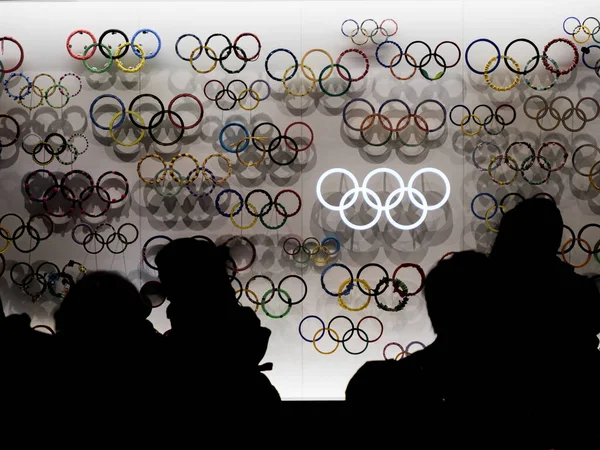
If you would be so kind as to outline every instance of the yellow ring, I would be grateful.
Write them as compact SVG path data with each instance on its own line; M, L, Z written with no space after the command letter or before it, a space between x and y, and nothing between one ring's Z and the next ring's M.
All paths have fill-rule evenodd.
M497 56L493 56L489 61L484 68L484 78L489 87L497 91L503 92L509 90L513 88L518 84L520 80L520 76L517 74L515 78L511 84L507 87L500 87L495 85L491 83L489 75L489 70L491 66L498 58ZM515 65L516 71L520 71L520 67L518 63L510 56L503 55L499 58L510 61Z
M54 150L52 144L52 143L45 141L40 141L32 148L34 149L39 145L49 145L52 149L51 158L47 161L42 163L38 162L35 158L35 153L32 153L32 160L37 164L43 167L48 165L52 162L54 161L56 155L54 154ZM40 152L42 151L41 149Z
M498 158L504 158L507 160L512 160L517 167L518 165L517 161L511 156L497 155L491 159L490 163L488 167L488 174L492 180L497 184L501 186L508 185L514 182L518 176L519 170L514 170L514 174L513 178L507 181L502 181L496 180L493 176L491 172L493 164L497 161Z
M261 100L259 95L258 92L253 89L243 89L238 96L238 103L241 108L247 111L250 111L256 109L260 103ZM255 93L257 101L256 105L250 108L243 106L242 101L242 94L247 93L253 93L251 92Z
M4 247L0 249L0 254L4 253L10 246L11 242L10 240L11 236L11 234L5 227L1 226L0 225L0 229L6 232L7 237L5 246Z
M593 179L594 170L599 164L600 166L600 161L594 163L590 170L589 179L590 183L596 190L600 190L600 186L595 183Z
M146 59L145 53L141 46L141 45L133 43L128 42L124 42L117 47L114 58L115 61L120 70L127 73L134 73L139 71L144 66ZM140 61L137 66L133 67L125 68L121 62L119 56L121 51L124 47L132 45L141 55Z
M239 162L245 166L248 167L258 166L265 159L267 151L264 145L260 140L268 138L264 136L251 136L249 137L245 137L236 143L235 150L236 155ZM241 159L239 149L239 145L248 140L256 140L261 144L262 148L262 154L261 158L257 161L252 163L247 163Z
M208 73L212 71L216 68L217 64L217 56L213 49L209 47L205 46L200 46L196 48L195 48L190 55L189 61L191 66L197 73L204 74ZM211 52L214 58L213 63L213 65L207 70L199 70L195 67L193 62L194 60L194 55L197 51L201 49L201 48L206 50L206 53Z
M488 229L489 229L493 232L498 233L498 230L492 228L490 224L489 223L489 216L491 211L496 208L496 205L492 205L486 212L485 217L485 222ZM508 209L502 205L498 205L498 209L506 211Z
M574 41L581 44L586 43L591 37L591 32L589 28L587 26L583 25L578 25L578 26L574 28L579 30L573 34L572 33L573 39ZM576 38L576 35L582 30L583 30L583 32L587 34L587 38L585 40L581 41Z
M40 88L36 86L32 86L32 90L38 89L39 92L40 90L40 94L35 93L40 97L40 101L37 105L33 106L28 106L23 103L24 98L21 97L23 93L23 91L29 86L25 85L21 89L19 93L19 98L16 103L18 103L25 108L30 110L31 111L43 105L44 99L43 93L41 89Z
M125 143L117 139L114 133L113 127L115 122L117 118L124 114L131 114L140 120L141 126L145 126L144 121L140 114L130 110L126 110L125 112L121 111L117 112L113 117L110 122L109 127L110 134L113 140L118 144L126 147L130 147L138 144L142 140L145 135L145 130L142 129L139 137L134 141L130 143Z
M232 172L232 165L230 159L225 156L219 153L214 153L205 158L202 164L202 171L205 172L205 166L208 161L213 158L216 157L224 159L228 165L228 171L225 177L217 179L215 177L215 184L220 184L224 182L231 176Z
M466 125L466 120L472 117L474 120L473 120L476 124L475 119L479 120L480 123L482 123L480 118L473 114L469 114L471 115L467 115L461 120L460 125L462 131L465 135L470 136L474 136L478 134L483 128L483 126L478 124L479 128L474 132L467 132L464 127L465 123Z
M311 72L313 77L311 85L306 92L299 94L292 92L288 87L286 83L287 76L289 71L297 67L296 65L292 65L285 70L282 79L283 85L286 92L293 96L300 97L308 95L314 88L316 84L315 75L312 69L308 66L300 64L301 68L307 68ZM311 82L310 78L306 77L310 80Z
M327 355L334 353L338 348L340 344L340 341L338 333L334 330L329 328L320 328L314 335L312 341L314 347L320 354ZM327 352L324 352L319 349L316 344L317 335L321 332L325 333L323 332L328 331L333 333L336 337L335 339L336 343L335 347L331 351Z
M50 93L47 95L52 96L55 92L58 86L55 80L50 74L44 73L40 73L32 80L31 84L32 88L35 87L42 92L43 92L43 90L37 86L35 84L36 80L41 77L45 76L51 79L52 81L52 85L49 89L55 89ZM43 93L41 96L43 97ZM38 95L40 94L35 94Z
M258 220L258 212L256 208L253 204L246 202L239 202L233 206L230 213L230 219L233 225L237 228L241 230L246 230L251 228L255 225ZM256 215L250 225L244 226L242 226L236 223L234 219L234 212L242 203L248 206L253 210Z
M330 63L330 67L329 71L327 75L321 78L322 82L326 80L332 75L334 68L334 62L331 56L328 52L322 49L316 48L308 51L304 54L301 60L300 65L302 73L308 80L316 83L318 80L316 78L314 73L310 67L303 65L308 55L314 52L319 52L324 54L329 59ZM312 79L306 72L303 68L308 67L312 74ZM284 74L284 80L286 77Z
M313 252L311 257L313 261L314 262L318 264L325 264L330 260L331 256L329 249L326 246L318 245L314 248L318 249L314 252ZM325 253L326 257L320 259L315 256L320 252L318 251L322 251Z
M394 359L397 361L397 360L405 357L411 355L411 353L407 351L402 351L398 353ZM402 358L399 358L400 357Z
M255 304L254 312L256 313L257 312L259 308L259 303L258 305L259 300L257 294L253 291L249 289L244 288L236 291L236 295L241 292L246 292L251 294L254 295L255 298L257 302L257 304Z
M138 176L143 183L150 185L154 185L155 183L154 178L144 178L141 174L141 166L144 160L149 159L147 158L159 160L163 164L163 168L161 171L163 175L156 180L156 184L160 183L165 179L167 172L167 164L165 160L160 155L156 154L150 154L141 158L137 166L137 170Z
M561 253L563 261L568 264L575 268L581 268L588 264L591 260L593 251L591 246L586 240L579 238L574 239L570 238L563 245L561 249ZM578 241L586 245L591 253L587 253L587 257L585 261L581 264L577 265L571 263L566 260L565 251L566 247L573 241Z
M364 310L370 303L371 299L371 295L369 294L365 303L361 306L357 308L352 308L348 306L342 298L342 293L347 285L353 281L355 281L351 278L346 279L340 286L338 293L338 302L343 309L354 312L358 312ZM364 280L358 278L357 282L362 284L367 291L371 291L369 284Z
M194 182L198 177L200 173L199 168L199 161L192 155L188 153L183 153L177 155L173 157L169 163L166 165L169 170L169 174L173 180L180 184L185 185ZM174 163L179 159L184 157L188 157L195 163L196 167L194 175L188 180L187 178L183 180L176 175L174 167Z

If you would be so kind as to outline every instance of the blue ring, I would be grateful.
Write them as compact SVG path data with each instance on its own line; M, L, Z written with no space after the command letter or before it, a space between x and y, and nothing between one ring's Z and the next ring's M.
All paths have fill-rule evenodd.
M187 62L190 59L184 57L179 53L178 46L181 40L186 37L192 37L197 40L198 43L201 48L201 49L196 56L192 58L192 60L196 60L201 56L202 50L202 43L200 39L196 35L189 33L180 36L177 40L175 44L175 50L178 57L183 60Z
M93 109L95 105L100 99L105 98L112 98L118 101L121 107L122 112L121 117L117 124L113 124L113 129L118 127L122 125L125 119L126 114L126 110L125 106L123 102L120 98L113 94L102 94L95 99L90 106L89 112L90 118L93 124L98 128L104 130L110 131L110 127L104 127L96 122L93 116Z
M334 252L329 254L331 256L332 256L336 254L340 251L341 247L341 245L339 241L336 237L332 236L326 236L321 242L321 246L325 246L325 243L328 241L332 240L335 242L336 246L335 250Z
M316 339L315 338L315 342L319 340L324 336L325 332L325 328L326 328L323 320L317 316L315 315L310 315L305 317L304 317L300 323L298 329L299 333L303 340L307 342L312 343L313 341L312 339L308 339L303 336L301 329L302 325L304 321L310 318L315 318L322 323L322 331L321 336Z
M250 96L255 100L258 100L263 101L270 97L271 93L271 89L269 84L266 80L258 79L254 81L248 86ZM260 82L264 83L267 87L268 91L267 95L263 98L258 99L254 98L253 94L252 93L252 89L255 84Z
M486 42L490 44L495 48L497 53L495 66L487 72L488 74L494 72L500 64L501 56L501 52L498 46L492 41L486 38L481 38L472 42L467 48L465 52L465 60L466 64L471 71L475 73L480 75L484 75L484 72L475 70L470 64L468 60L468 53L473 45L479 42Z
M283 48L279 48L270 52L265 61L265 69L268 76L274 80L279 82L283 82L283 78L277 78L271 74L268 68L268 63L270 58L276 53L282 51L288 53L293 58L295 67L293 71L284 81L289 81L294 77L297 72L299 66L298 61L296 57L290 50Z
M579 19L573 16L568 16L563 22L563 26L562 24L563 30L564 32L570 36L574 36L574 35L568 32L565 27L566 23L569 19L573 19L577 21L578 22L578 26L581 27L581 23Z
M341 31L344 36L349 37L353 37L357 35L360 31L360 27L357 21L353 19L347 19L343 21L341 25ZM343 28L344 24L348 22L352 22L356 24L356 30L357 30L356 34L352 35L352 36L345 33L344 34Z
M594 70L596 70L596 66L591 66L587 64L585 60L586 55L587 54L582 51L581 54L582 54L582 58L581 59L584 65L588 68ZM600 49L600 45L593 44L586 47L586 48L590 49L591 48L596 48Z
M154 31L150 29L145 28L139 30L135 32L131 40L131 44L130 45L135 55L140 58L142 57L141 53L135 48L134 43L137 36L141 33L149 33L153 34L156 38L158 43L158 47L155 51L145 55L145 59L151 59L155 57L159 52L161 48L162 43L160 38L158 34Z
M244 204L244 200L239 192L233 189L224 189L219 193L215 199L215 206L217 210L221 215L225 217L230 218L240 213ZM232 214L230 213L224 213L220 208L219 203L220 197L227 193L232 193L238 196L239 200L240 200L238 209Z
M32 84L28 76L25 75L21 72L12 72L9 77L4 80L4 89L7 94L11 98L15 100L23 100L26 96L30 94L32 89ZM27 83L27 88L26 92L22 95L15 95L10 92L8 88L8 84L13 77L21 77L25 79Z
M187 177L188 182L185 185L188 190L194 197L201 198L208 196L213 192L216 186L216 179L213 172L207 168L204 169L204 171L209 173L211 177L211 181L212 185L210 189L206 191L201 194L194 193L190 187L191 183L191 177L192 173L200 169L193 169ZM204 176L201 178L205 179Z
M244 132L246 137L250 137L250 134L247 128L243 124L236 122L231 122L223 127L219 135L219 142L222 147L226 151L230 153L236 153L236 150L229 147L224 143L223 138L224 133L226 129L232 126L237 126L241 128ZM237 151L239 153L243 151L249 146L250 140L248 139L243 142L241 146Z
M339 295L337 292L333 293L326 288L324 281L324 277L327 272L334 267L341 267L348 271L350 275L351 282L349 283L341 294L342 295L348 295L354 287L354 277L349 267L344 264L340 263L333 263L325 267L321 273L321 285L324 291L331 296L338 297Z
M494 202L495 208L496 208L493 214L488 217L488 220L495 216L495 215L498 211L499 208L497 199L492 195L488 193L480 193L474 197L471 203L471 210L475 217L479 218L477 219L485 220L485 216L483 217L477 214L474 209L474 204L477 198L484 196L491 198Z
M385 40L385 41L377 45L375 56L380 65L386 68L394 67L400 63L402 59L403 53L402 49L401 49L400 45L393 41L389 40ZM378 54L381 47L382 46L386 44L391 44L396 46L399 51L401 56L398 60L394 65L387 65L381 62L378 55Z

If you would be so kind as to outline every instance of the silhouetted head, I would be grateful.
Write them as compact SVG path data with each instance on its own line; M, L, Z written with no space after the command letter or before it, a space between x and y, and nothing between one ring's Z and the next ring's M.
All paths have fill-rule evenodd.
M521 202L503 216L498 231L490 256L492 260L523 262L529 264L534 264L541 261L555 258L557 252L560 248L563 231L563 220L559 209L552 200L545 198L530 198Z
M125 334L134 334L147 325L146 319L150 312L151 307L143 302L136 287L130 281L119 274L112 272L99 271L89 272L80 280L72 286L55 314L56 327L58 332L64 335L77 336L87 336L91 338L108 338Z
M228 246L218 246L211 242L192 238L182 238L174 240L163 247L156 256L155 263L158 268L159 278L165 294L171 303L168 308L170 320L176 311L183 315L187 315L202 311L204 312L217 311L237 306L235 295L227 270L226 262L230 259ZM193 320L198 321L200 317L193 317Z
M486 284L490 283L490 275L487 257L481 253L473 251L454 252L449 258L443 259L430 271L425 280L424 292L428 313L435 333L439 336L461 335L472 334L476 324L486 321Z

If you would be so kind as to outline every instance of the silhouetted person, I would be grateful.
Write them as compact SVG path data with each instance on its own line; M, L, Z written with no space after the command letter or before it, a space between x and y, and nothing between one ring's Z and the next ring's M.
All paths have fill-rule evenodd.
M450 445L459 444L464 448L472 436L473 413L471 409L478 404L480 382L478 360L485 343L485 324L490 320L485 291L486 278L489 274L486 255L472 251L456 252L447 259L441 260L428 274L425 281L424 292L428 313L436 337L435 341L424 349L398 360L372 361L363 365L351 379L345 392L350 414L371 411L393 411L399 426L397 442L410 448L451 448ZM489 448L483 445L479 448Z
M189 396L223 406L262 406L281 402L279 394L261 370L268 370L270 364L259 366L266 352L271 330L261 326L260 321L251 308L239 306L226 266L230 258L228 247L192 238L175 239L161 249L155 258L162 287L170 303L167 309L167 315L171 322L172 328L166 340L172 356L172 370L180 383L172 388L180 395Z
M488 279L498 311L495 332L497 338L493 352L499 356L493 371L499 382L495 394L499 412L496 418L530 442L542 443L548 448L596 448L600 446L600 418L598 357L598 335L600 331L600 296L596 287L590 279L575 273L573 267L561 260L557 255L562 245L563 221L561 213L553 201L542 198L531 198L520 203L502 217L498 234L489 258L492 268Z

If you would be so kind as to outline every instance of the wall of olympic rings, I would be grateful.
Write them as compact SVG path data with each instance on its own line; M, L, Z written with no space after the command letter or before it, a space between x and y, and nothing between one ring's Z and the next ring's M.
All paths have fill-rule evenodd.
M338 2L286 2L287 10L259 2L229 3L118 3L119 14L109 14L111 3L40 4L23 25L23 4L3 2L0 26L0 291L5 312L29 312L35 325L50 333L54 325L51 315L69 288L86 270L117 270L133 280L153 307L150 318L161 333L169 332L164 302L154 268L155 252L170 239L187 236L227 243L232 249L231 278L241 304L252 307L273 333L267 360L275 364L269 376L285 398L341 398L346 381L366 359L400 359L433 341L422 293L424 275L441 258L461 249L490 250L501 215L525 197L548 196L558 203L566 219L563 244L558 254L582 273L597 273L600 266L600 27L600 10L591 2L557 6L550 12L521 3L514 7L467 1L422 2L347 4L341 11Z

